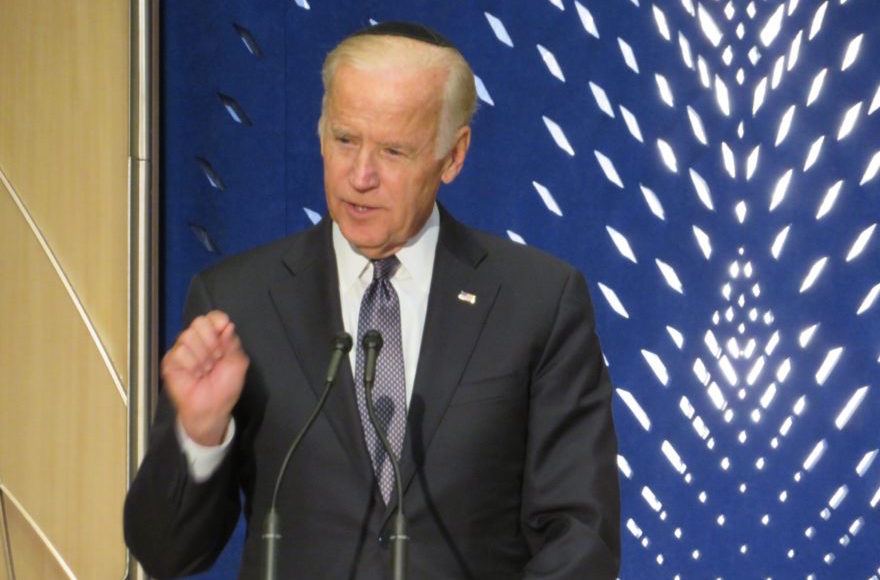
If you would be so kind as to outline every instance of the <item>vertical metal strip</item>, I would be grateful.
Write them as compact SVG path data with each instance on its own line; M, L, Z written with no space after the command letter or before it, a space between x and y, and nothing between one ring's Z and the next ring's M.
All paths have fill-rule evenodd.
M8 527L4 493L0 488L0 541L2 541L5 557L7 576L9 580L15 580L15 576L11 543Z
M157 340L157 309L154 298L157 294L156 258L157 254L157 197L154 190L157 182L153 162L155 147L153 136L157 117L154 104L157 85L154 81L158 33L154 28L158 13L158 1L144 0L130 0L130 142L129 165L129 355L128 462L128 482L133 478L146 450L154 396L156 391L155 364ZM147 578L144 572L128 553L126 560L125 578L137 579Z

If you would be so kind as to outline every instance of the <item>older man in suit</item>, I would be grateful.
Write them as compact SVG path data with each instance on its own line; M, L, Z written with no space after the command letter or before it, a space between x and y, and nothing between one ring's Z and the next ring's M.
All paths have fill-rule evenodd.
M343 329L358 337L377 324L385 330L385 345L379 355L376 388L382 424L400 461L409 526L411 578L548 579L614 578L619 565L619 500L610 383L599 346L586 284L576 269L541 252L464 227L435 202L439 185L453 181L461 170L471 140L470 120L476 105L473 75L460 53L437 33L418 25L391 22L363 30L345 39L326 59L323 74L325 92L319 128L329 218L312 229L225 261L192 280L185 316L188 324L162 362L164 391L147 455L125 502L126 541L148 572L162 577L190 573L211 565L236 524L242 492L249 529L241 570L242 578L255 576L260 566L260 524L269 507L276 477L291 439L305 422L322 389L333 335ZM388 527L397 502L390 468L367 416L363 388L364 353L357 341L322 412L292 460L277 500L283 523L279 570L282 578L387 578L389 574Z

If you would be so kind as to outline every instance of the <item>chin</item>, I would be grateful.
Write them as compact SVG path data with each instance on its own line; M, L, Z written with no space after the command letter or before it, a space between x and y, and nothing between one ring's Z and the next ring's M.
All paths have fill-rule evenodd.
M367 233L361 232L356 228L347 227L340 223L340 229L343 236L347 241L357 248L357 250L365 255L375 252L381 245L375 237L371 236Z

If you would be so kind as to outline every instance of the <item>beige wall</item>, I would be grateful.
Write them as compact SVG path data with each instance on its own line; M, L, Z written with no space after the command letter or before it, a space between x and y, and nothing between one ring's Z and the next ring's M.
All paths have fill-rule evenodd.
M26 521L21 512L7 502L7 531L9 535L9 545L14 551L14 577L22 580L29 579L51 580L68 578L68 575L55 558L45 556L45 544L34 531L33 527Z
M0 486L7 515L5 535L11 548L13 572L18 579L75 576L82 578L122 578L127 560L121 533L121 508L127 477L127 392L129 329L129 205L128 182L129 126L129 2L125 0L0 0L0 274L0 370Z

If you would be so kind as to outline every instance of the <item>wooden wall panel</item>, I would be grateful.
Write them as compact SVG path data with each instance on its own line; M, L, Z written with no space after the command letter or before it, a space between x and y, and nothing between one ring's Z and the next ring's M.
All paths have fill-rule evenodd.
M0 166L29 209L75 287L122 377L127 374L127 318L128 202L127 159L129 147L129 0L90 0L86 2L55 0L2 0L0 16Z
M15 567L14 571L16 580L38 579L43 580L67 579L69 577L60 566L44 544L25 519L11 502L6 501L8 529L11 543L15 556ZM0 574L1 579L5 573L5 568Z
M0 384L0 480L34 518L79 578L118 578L124 573L125 555L121 531L121 509L126 483L127 412L125 403L62 283L6 189L0 184L0 272L4 272L0 316L4 326L0 336L0 366L3 370L3 380ZM15 545L13 555L17 569L37 552L19 553ZM21 578L41 577L16 574Z
M82 3L57 0L0 0L0 175L10 183L14 193L0 183L0 291L0 366L4 374L0 387L0 482L16 502L5 501L16 578L49 578L65 576L45 544L51 544L68 567L80 578L122 578L127 559L121 532L121 508L127 481L127 390L129 327L129 195L128 191L130 12L129 0L91 0ZM24 214L31 218L59 264L56 271ZM43 537L21 516L26 511ZM26 208L24 213L13 201L17 197ZM93 325L93 335L80 310Z

